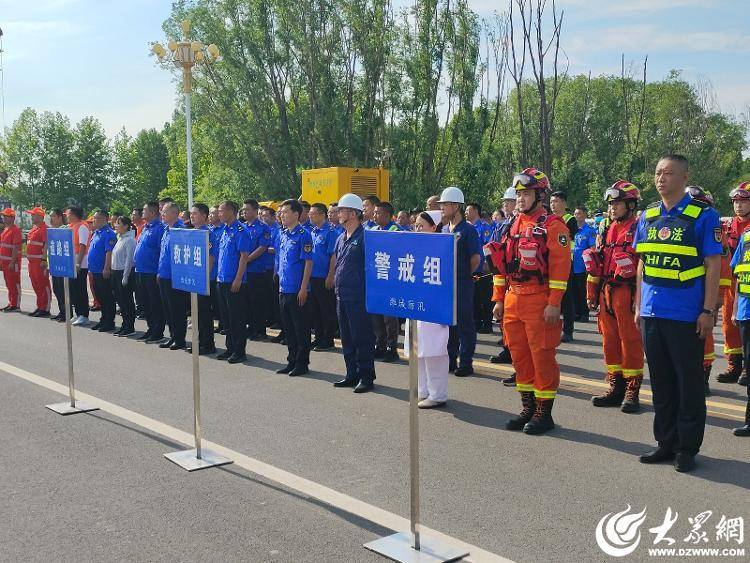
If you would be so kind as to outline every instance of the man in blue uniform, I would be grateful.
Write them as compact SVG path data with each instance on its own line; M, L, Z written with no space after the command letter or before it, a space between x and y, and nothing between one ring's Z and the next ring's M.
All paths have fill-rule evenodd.
M270 294L267 325L275 329L281 329L279 302L277 297L279 293L278 278L276 275L276 254L281 229L276 217L276 211L270 207L264 207L261 212L261 219L269 226L270 236L270 243L264 256L265 268L266 275L269 280ZM283 329L279 334L270 340L275 343L280 343L284 340Z
M633 246L640 257L637 276L638 289L636 293L636 325L640 322L651 381L654 409L654 435L658 445L657 449L640 457L642 463L657 463L674 460L675 469L681 473L692 470L703 439L706 416L703 370L704 340L713 330L718 302L722 234L717 212L707 204L693 199L685 191L689 175L687 159L680 155L667 155L658 162L654 180L662 201L650 205L640 217Z
M311 208L311 204L304 200L298 200L302 207L302 213L299 219L299 221L303 228L309 232L311 232L313 227L309 217L309 212Z
M376 339L374 359L381 359L386 362L397 361L399 357L397 347L400 327L399 318L377 314L370 314ZM402 230L393 219L394 208L389 202L381 201L376 204L374 214L375 226L370 230L397 231Z
M137 242L134 258L137 279L137 283L141 288L141 295L143 299L143 309L145 314L148 330L137 339L148 343L159 342L164 338L165 321L157 279L157 274L161 242L164 226L160 219L159 204L155 202L148 202L143 207L143 216L145 224Z
M263 259L271 242L269 227L258 218L259 205L256 199L246 199L243 206L243 214L246 228L250 242L250 253L248 258L246 287L247 295L248 317L250 329L249 336L251 340L263 340L267 339L266 330L267 311L271 292L266 273L267 261Z
M298 200L289 199L283 202L279 209L283 229L280 234L278 254L279 296L280 313L286 336L288 350L287 365L280 369L276 373L298 376L308 373L310 342L310 328L309 315L306 309L313 258L312 236L299 222L303 207Z
M362 224L362 200L354 194L345 194L339 201L339 220L345 231L337 240L335 250L336 261L334 275L336 295L338 299L337 311L344 358L346 365L346 378L334 383L334 387L354 387L354 393L364 393L373 390L375 377L374 360L374 335L365 304L365 269L364 230Z
M218 208L224 226L219 243L217 279L219 291L221 315L226 333L226 351L218 356L218 360L226 360L230 363L242 363L246 358L246 288L247 264L249 257L251 243L245 227L237 218L239 208L235 202L226 200Z
M166 202L162 208L162 220L164 224L164 230L161 241L157 277L162 304L170 334L170 339L158 345L161 349L180 350L186 348L187 313L189 306L189 293L172 288L172 251L170 247L170 228L184 228L184 224L179 218L179 208L175 202Z
M112 332L115 327L115 320L116 308L111 277L111 262L112 252L117 240L117 235L109 225L109 213L103 210L95 212L93 223L94 229L88 251L88 261L89 273L93 274L94 291L99 301L101 310L101 317L99 322L94 324L90 329L102 332Z
M208 226L209 229L215 238L215 257L210 275L211 295L212 300L211 307L213 320L218 320L218 326L212 328L215 334L217 333L224 334L224 329L221 318L220 312L219 295L217 278L218 254L219 243L223 229L218 206L210 207Z
M482 209L479 203L471 203L466 206L466 220L476 228L480 247L480 263L477 270L474 274L474 319L477 332L484 334L492 334L492 312L494 305L491 299L492 295L492 276L485 262L483 253L481 249L491 240L493 227L482 218Z
M572 286L572 268L568 282L568 286L563 297L562 305L563 325L562 343L572 342L573 338L575 315L575 311L574 296ZM555 215L559 216L568 228L571 237L575 236L578 229L578 225L575 218L568 212L567 205L567 195L562 191L558 190L550 194L550 209ZM571 261L573 257L571 253Z
M327 220L328 211L325 205L321 203L316 203L311 206L309 216L313 227L312 231L313 251L313 264L311 278L311 311L315 335L315 340L311 345L315 351L324 351L334 347L334 335L336 331L336 298L333 290L334 282L335 257L334 252L338 234Z
M338 236L339 235L344 232L344 228L340 225L339 221L338 202L332 202L328 208L328 222L336 232Z
M190 221L194 228L200 230L207 230L209 234L209 277L211 295L198 295L198 319L199 341L199 355L212 354L216 352L214 337L212 306L215 297L213 293L216 289L217 262L219 243L217 229L211 229L207 223L209 215L209 209L205 204L196 203L191 210Z
M375 219L374 221L375 207L381 201L376 195L369 195L362 199L363 209L363 222L362 222L364 229L368 230L377 226Z
M458 237L457 246L458 251L457 262L457 325L450 327L448 347L449 361L449 371L454 372L456 376L463 377L473 374L473 357L476 345L476 332L473 313L474 309L473 304L474 283L472 277L480 265L479 241L476 229L465 220L463 215L464 195L459 188L452 186L444 189L440 198L443 223L447 225L449 231ZM458 362L460 356L460 366Z
M572 286L574 307L575 311L575 320L581 322L588 322L589 318L589 311L586 300L586 285L587 275L583 258L583 252L588 249L595 247L596 242L597 230L586 222L587 214L585 207L579 205L574 212L574 216L576 220L578 229L574 236L573 243Z

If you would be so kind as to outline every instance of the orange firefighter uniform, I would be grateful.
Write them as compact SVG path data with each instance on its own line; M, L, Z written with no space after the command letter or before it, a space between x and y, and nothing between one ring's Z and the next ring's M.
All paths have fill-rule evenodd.
M560 370L556 358L556 349L561 339L561 320L549 324L542 318L547 305L559 307L567 287L571 265L570 240L569 230L559 217L547 215L540 204L532 212L519 214L510 224L506 234L501 236L499 243L490 243L485 248L485 254L489 256L498 273L493 276L493 302L504 302L503 331L506 346L510 349L516 374L516 389L521 392L524 409L519 418L508 422L508 429L523 429L527 433L541 433L534 430L534 421L547 415L550 423L542 432L552 427L551 410L560 382Z
M51 288L47 260L47 225L43 222L38 225L34 225L27 234L26 256L28 261L28 271L33 289L36 295L36 309L33 314L49 312L51 301ZM28 211L29 214L44 217L45 213L43 209L37 207Z
M589 269L587 288L588 301L599 306L598 325L599 331L602 335L604 358L609 386L608 393L591 399L595 406L612 406L621 405L623 412L635 412L639 410L639 391L643 376L644 356L641 334L635 323L633 307L635 292L637 258L632 247L637 220L632 213L628 218L610 223L604 230L599 245L584 257Z
M22 234L20 228L14 224L5 228L0 235L0 267L3 271L3 275L8 294L9 304L3 310L16 310L20 305L20 295L22 243ZM2 211L2 215L8 217L15 217L15 213L11 208L7 208Z

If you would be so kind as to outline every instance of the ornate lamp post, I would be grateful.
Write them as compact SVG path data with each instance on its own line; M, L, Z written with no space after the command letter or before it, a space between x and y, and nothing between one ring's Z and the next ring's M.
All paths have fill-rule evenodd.
M192 209L193 201L192 160L192 144L191 103L192 81L192 70L195 65L204 62L215 61L219 56L219 49L214 43L206 47L199 41L190 41L188 37L190 26L190 21L186 20L182 22L183 38L180 42L171 39L167 45L169 52L158 42L153 45L152 52L161 60L171 60L176 67L181 67L183 72L183 87L186 123L187 170L188 192L188 207Z

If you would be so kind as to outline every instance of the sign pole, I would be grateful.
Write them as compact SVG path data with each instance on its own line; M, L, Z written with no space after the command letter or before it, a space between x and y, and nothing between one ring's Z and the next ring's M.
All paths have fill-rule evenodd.
M173 261L173 284L179 284L178 290L190 292L191 312L192 371L194 414L194 436L195 448L164 454L165 457L188 471L192 471L233 463L230 459L202 447L201 407L200 388L200 342L199 291L205 300L210 297L209 268L209 246L208 231L200 229L174 229L171 233L173 247L169 248L172 257L191 256L182 262ZM175 253L173 249L178 246L186 250L187 254Z
M418 335L417 320L409 319L410 338L409 344L409 379L410 383L409 398L410 405L409 418L410 464L410 521L413 540L413 549L420 551L420 533L418 528L420 513L419 466L419 438L418 401Z
M77 405L75 398L74 375L72 341L71 312L72 304L70 300L69 277L63 277L64 291L65 324L67 351L67 359L69 386L69 403L61 403L46 405L47 408L62 415L67 415L98 410L98 408L79 401Z

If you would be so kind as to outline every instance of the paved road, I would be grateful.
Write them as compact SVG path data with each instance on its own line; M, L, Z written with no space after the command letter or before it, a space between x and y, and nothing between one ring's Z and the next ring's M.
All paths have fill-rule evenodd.
M377 392L361 396L330 385L344 373L340 352L313 353L310 376L293 379L273 373L284 363L286 348L268 343L249 343L250 360L239 366L202 358L204 437L251 462L190 474L167 462L161 454L183 447L174 439L192 430L191 356L79 328L74 329L77 389L114 406L92 414L61 418L42 406L62 399L55 389L67 383L63 325L18 314L0 315L0 385L8 407L1 412L3 442L14 455L0 456L6 502L0 522L7 533L7 560L73 559L79 545L84 559L129 560L366 561L375 559L360 544L389 532L408 516L407 370L405 363L378 365ZM555 406L556 431L538 438L503 430L503 424L519 407L518 393L499 384L502 371L488 364L473 378L450 380L450 408L421 413L422 515L425 526L514 561L603 561L594 533L599 518L627 507L647 508L643 544L627 560L648 560L645 545L654 538L646 529L661 524L668 506L681 515L672 532L679 543L691 530L687 518L708 509L719 515L750 517L747 500L750 486L750 444L728 433L744 412L744 387L716 384L704 446L695 473L680 476L670 466L646 467L635 457L652 446L650 406L635 416L591 407L588 397L602 388L602 364L594 323L582 325L577 341L560 349L564 385ZM481 335L478 356L491 354L497 336ZM259 467L260 477L246 467Z

